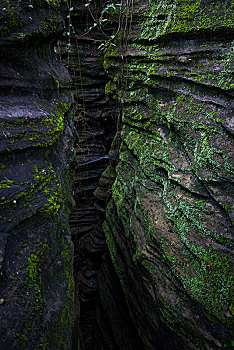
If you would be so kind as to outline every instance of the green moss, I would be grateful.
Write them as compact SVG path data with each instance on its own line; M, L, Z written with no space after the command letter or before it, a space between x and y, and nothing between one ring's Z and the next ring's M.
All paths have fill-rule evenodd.
M12 198L7 200L4 195L4 201L0 204L3 214L5 211L5 218L7 221L12 220L16 221L15 214L15 210L12 205L13 199L16 207L23 215L30 216L35 213L34 208L34 203L36 203L36 198L40 198L42 196L46 200L45 204L37 209L38 215L49 218L58 216L60 211L64 207L63 200L63 196L60 177L59 179L56 174L53 168L52 164L46 162L42 164L40 168L36 166L34 168L34 183L29 182L19 183L5 180L1 182L0 186L1 190L10 188L12 186L17 186L22 188L21 192ZM23 190L24 187L28 190Z
M59 6L60 1L58 0L44 0L50 5Z
M10 188L13 184L14 186L14 182L10 180L2 180L0 184L0 189L5 189Z
M233 175L231 155L232 148L231 139L226 129L225 108L214 104L213 99L220 90L231 90L231 73L232 49L229 42L221 45L212 32L227 30L231 27L231 2L217 2L186 1L152 0L142 13L142 22L141 33L137 36L134 29L124 52L119 48L108 48L104 65L111 79L106 87L106 93L117 98L121 104L122 116L122 126L121 131L122 145L119 152L119 162L116 179L112 187L112 201L107 208L104 229L113 264L127 299L131 299L131 289L126 282L138 264L142 264L150 275L148 283L156 295L151 301L160 307L160 315L168 326L196 348L205 349L206 345L199 332L189 320L199 314L202 327L209 323L212 328L222 329L217 339L228 339L228 329L230 329L231 286L233 281L229 254L232 244L228 231L231 224L229 199L222 194L224 184L229 182ZM184 316L183 311L190 308L191 315ZM201 38L203 32L209 34L207 39ZM179 301L176 305L172 304L178 297ZM138 12L138 24L141 19ZM230 195L231 191L224 189ZM215 330L212 334L216 337Z
M232 5L231 1L225 1L224 3L210 2L206 7L205 3L200 0L192 0L194 1L183 0L179 2L177 1L163 0L155 2L156 1L151 0L149 4L148 16L144 16L144 23L142 27L142 32L141 37L150 40L154 40L160 36L178 32L183 33L195 32L201 30L213 30L224 27L225 28L230 28L233 26L232 9ZM163 20L157 18L164 16Z
M35 341L31 339L31 332L34 331L35 332L41 321L42 317L42 292L42 276L41 276L44 265L47 263L48 257L48 248L47 241L39 243L35 246L27 260L27 268L25 272L25 276L24 285L18 298L18 302L22 305L25 305L25 297L21 297L23 292L23 295L30 295L30 301L27 301L27 308L29 307L28 304L30 304L30 314L25 313L25 314L22 320L23 328L22 333L17 335L17 340L21 342L23 349L27 346L26 344L30 341Z
M71 111L71 102L67 103L63 102L58 102L53 111L49 113L47 111L47 116L42 118L42 117L35 119L31 118L29 119L23 115L21 118L13 119L13 118L9 121L4 123L4 128L11 130L7 141L14 149L21 146L28 147L28 143L32 147L47 147L53 144L58 140L62 133L64 129L64 115L70 111Z
M231 305L230 303L229 309L234 317L234 302L232 299Z
M66 348L66 345L64 337L64 330L68 329L69 330L72 326L73 321L74 317L74 292L75 288L73 275L72 272L73 256L72 258L71 252L74 244L68 245L66 241L65 243L63 237L60 242L62 247L61 252L61 256L63 259L63 269L61 272L64 277L64 281L66 281L67 285L67 291L64 297L63 302L63 306L60 313L58 321L54 328L49 340L49 343L56 344L56 349L62 349Z
M4 37L10 34L11 31L16 29L18 27L20 20L19 22L19 18L16 14L14 10L15 10L15 7L11 4L9 0L3 0L3 5L2 3L3 9L5 5L6 6L4 11L1 15L1 23L4 23L4 25L1 25L0 28L0 36Z

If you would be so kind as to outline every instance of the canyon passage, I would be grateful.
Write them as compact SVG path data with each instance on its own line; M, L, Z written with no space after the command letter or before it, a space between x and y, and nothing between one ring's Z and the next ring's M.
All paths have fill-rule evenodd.
M233 1L189 0L0 0L0 349L5 350L58 350L213 350L232 349L233 321L233 123Z

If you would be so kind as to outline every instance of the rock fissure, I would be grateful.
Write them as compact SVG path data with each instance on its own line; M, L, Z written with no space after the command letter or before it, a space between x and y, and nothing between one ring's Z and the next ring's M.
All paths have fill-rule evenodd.
M232 62L233 58L233 20L231 0L216 2L209 0L190 1L160 0L100 0L96 1L2 0L0 4L0 111L0 349L29 349L127 350L131 349L158 350L215 350L232 348L233 303L232 299L233 193L233 124L232 120L233 98Z

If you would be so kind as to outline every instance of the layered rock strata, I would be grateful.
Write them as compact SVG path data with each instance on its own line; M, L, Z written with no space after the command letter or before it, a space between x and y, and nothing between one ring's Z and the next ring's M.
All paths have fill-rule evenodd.
M72 266L73 260L73 249L68 222L69 214L73 204L71 185L73 176L72 165L74 154L73 100L68 88L70 77L53 50L56 38L63 29L63 18L60 7L61 1L15 1L0 1L1 24L0 29L0 109L0 239L0 348L4 350L13 349L71 349L71 337L73 318L74 283Z
M111 143L116 131L116 108L115 103L110 104L109 98L105 93L105 87L108 81L108 77L103 67L103 55L98 49L105 36L101 29L94 26L93 16L98 19L102 8L100 2L95 0L88 8L83 1L75 0L71 4L70 10L67 16L66 29L60 38L56 49L62 61L67 67L72 79L70 87L78 107L74 117L76 130L78 139L75 146L76 154L76 165L74 185L74 197L76 205L70 216L70 224L75 250L74 266L76 286L76 295L75 304L79 303L76 315L77 325L74 331L74 343L77 344L78 331L79 327L86 350L94 350L95 345L94 332L94 327L97 293L97 276L106 247L105 237L101 226L105 217L105 209L106 203L105 192L98 194L98 201L93 193L97 189L101 174L114 159L114 154L109 154Z
M68 88L72 90L77 100L78 110L75 116L77 133L75 183L74 191L76 207L69 219L75 247L75 272L81 307L76 296L76 315L81 341L74 334L74 348L96 349L185 349L230 349L231 317L234 311L231 303L232 263L231 258L232 236L232 131L231 112L233 84L231 78L233 23L231 1L216 2L209 0L190 1L148 0L108 1L103 7L103 2L64 1L57 0L11 1L1 0L0 5L1 24L0 79L0 170L0 209L0 345L1 349L71 349L71 336L73 321L74 284L72 271L73 253L68 220L73 201L71 194L74 133L72 118L74 113L73 100ZM108 48L103 65L102 56L98 50L100 44ZM62 39L63 17L67 18L67 28ZM62 59L74 80L69 84L69 76L62 64ZM109 250L100 264L105 248L105 236ZM114 98L115 103L111 105L104 91ZM110 152L110 145L117 128L117 136ZM118 121L122 109L122 126ZM61 4L67 12L61 14ZM103 19L111 23L105 27Z
M121 286L114 282L113 271L108 262L103 265L103 271L100 277L101 307L103 314L99 321L99 336L107 337L101 323L105 319L108 326L113 332L108 334L119 350L129 349L131 344L121 334L127 313L141 339L144 349L197 349L231 349L230 335L233 306L231 302L232 268L231 252L233 235L232 198L233 155L231 110L232 106L232 41L233 37L231 1L218 2L208 1L146 1L126 1L122 8L123 17L113 14L113 18L128 18L119 22L121 30L106 53L104 65L110 77L106 90L122 103L122 127L117 176L112 189L112 198L107 208L104 230L114 269ZM121 292L124 296L125 306L117 299ZM118 321L112 311L118 309Z

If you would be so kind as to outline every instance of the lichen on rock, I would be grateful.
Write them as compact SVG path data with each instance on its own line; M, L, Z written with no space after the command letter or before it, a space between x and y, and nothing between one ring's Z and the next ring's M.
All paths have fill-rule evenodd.
M231 131L232 78L230 69L232 51L231 2L195 1L148 1L147 5L139 0L129 10L130 22L125 40L115 41L116 47L110 46L105 57L105 67L110 77L108 92L116 94L115 85L121 86L117 94L122 106L122 144L120 149L116 180L112 188L112 199L107 209L104 229L113 264L133 323L143 342L145 349L215 349L231 347L231 311L232 265L231 254L233 227L232 204L233 149ZM113 317L106 310L106 316L111 323ZM124 348L124 344L118 343L119 348ZM115 303L115 294L110 303Z
M74 128L73 124L74 106L73 98L69 90L70 76L54 53L54 43L63 26L63 15L61 14L60 1L49 2L48 1L2 1L1 5L0 56L1 69L0 86L1 95L0 100L0 141L1 163L0 188L0 253L1 278L0 295L2 299L0 317L0 349L71 349L71 338L74 310L73 249L68 222L70 210L74 205L72 194L74 151Z

